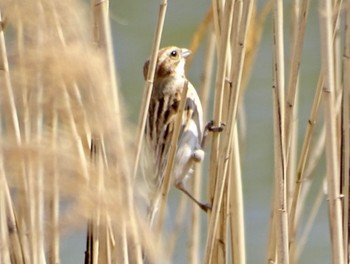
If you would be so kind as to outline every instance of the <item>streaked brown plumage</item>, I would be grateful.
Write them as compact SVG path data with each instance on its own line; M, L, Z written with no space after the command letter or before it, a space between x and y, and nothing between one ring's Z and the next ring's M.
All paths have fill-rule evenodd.
M179 109L181 94L186 79L184 69L185 63L185 59L191 54L189 50L172 46L164 48L159 51L154 81L154 86L149 108L148 117L145 133L150 146L154 153L156 176L155 180L161 183L165 169L169 148L174 127L174 122ZM200 202L191 195L186 189L184 185L184 180L191 171L194 163L201 161L204 157L204 153L201 147L204 132L202 108L199 98L196 91L189 81L185 109L182 119L182 125L179 137L173 172L173 176L175 186L184 192L205 211L210 207ZM147 76L149 62L147 61L144 66L144 78Z

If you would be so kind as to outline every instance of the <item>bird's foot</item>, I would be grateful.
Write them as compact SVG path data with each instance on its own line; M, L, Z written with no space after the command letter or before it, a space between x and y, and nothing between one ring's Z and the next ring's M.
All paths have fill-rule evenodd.
M205 130L212 132L221 132L225 129L223 128L227 125L223 122L221 122L220 121L219 126L214 126L214 121L212 120L208 122L205 127Z

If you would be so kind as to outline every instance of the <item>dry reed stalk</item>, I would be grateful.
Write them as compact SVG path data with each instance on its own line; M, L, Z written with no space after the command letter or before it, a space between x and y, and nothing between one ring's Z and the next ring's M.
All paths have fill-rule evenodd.
M187 255L188 253L187 262L189 264L195 264L200 263L199 258L200 249L201 233L200 231L201 227L201 219L200 217L202 213L201 209L194 203L191 204L190 233L188 239L188 248ZM201 198L201 192L202 182L201 175L202 177L201 168L202 166L199 164L195 164L194 174L192 178L192 194L196 197Z
M15 134L16 138L17 144L21 144L21 138L17 116L17 109L15 108L14 101L15 103L12 84L10 80L9 66L8 63L6 51L6 47L4 35L5 22L2 17L1 19L1 63L4 70L5 81L9 96L8 100L10 105L10 110L12 121L6 123L10 123L9 127L14 127L14 132L9 133ZM21 241L24 237L20 231L24 225L18 224L15 214L15 209L12 203L12 198L9 189L8 190L7 196L9 208L8 207L9 212L7 221L9 226L13 228L13 232L10 232L9 240L9 244L11 247L13 252L11 254L13 259L20 262L25 259L29 260L28 254L26 254ZM3 113L9 112L6 109L2 109ZM5 115L4 119L8 120L10 118ZM6 173L3 167L3 173ZM4 175L6 180L7 175Z
M349 134L350 118L349 112L350 106L350 93L349 89L350 85L350 77L348 73L350 72L350 11L350 4L347 0L345 7L345 28L343 66L343 92L342 115L342 164L341 170L342 178L342 193L344 197L343 200L343 215L344 237L343 241L344 247L344 259L345 263L349 263L350 258L349 253L349 200L349 181L350 161L349 163L350 155L350 151L349 147L350 143L350 132Z
M108 18L108 1L99 1L93 0L91 2L93 14L93 35L96 46L101 49L108 65L111 89L111 94L116 104L116 114L120 116L119 102L118 100L116 79L114 74L115 70L113 59L114 58L113 53L111 35ZM90 252L86 256L85 261L86 263L97 264L101 259L107 264L104 254L107 241L102 238L102 234L105 230L106 226L101 225L101 210L100 205L98 202L97 205L90 213L91 215L88 221L87 244L86 252ZM91 142L90 153L91 162L94 163L97 168L98 173L89 179L89 184L95 191L99 198L103 190L103 179L105 175L103 171L102 160L102 145L103 135L101 135L95 131L91 131L92 135ZM120 118L117 117L118 128L121 128ZM138 251L136 246L136 257ZM122 257L127 258L127 255Z
M101 241L100 236L101 231L102 233L101 222L101 215L100 202L98 202L95 208L91 212L91 233L92 247L91 249L92 253L91 260L91 264L98 264L102 254L101 246L103 245L103 241ZM98 137L94 136L92 139L91 154L92 162L94 162L97 169L97 174L92 176L89 180L92 187L97 196L100 197L101 195L102 182L104 175L101 174L101 143Z
M282 108L281 110L281 100L277 99L280 95L280 91L277 92L275 90L274 94L274 118L275 122L274 126L275 152L275 181L274 186L275 190L274 194L273 215L273 219L275 222L273 229L276 228L275 237L276 235L276 251L274 255L277 259L278 263L289 263L288 236L288 232L287 227L288 221L286 213L287 212L286 203L286 185L285 178L286 174L285 167L285 161L283 153L284 148L284 144L282 142L283 136L282 132L283 132L282 126L283 120L281 117ZM269 259L274 259L274 256L269 256ZM273 89L277 90L277 86ZM270 239L273 239L270 234Z
M159 194L160 201L159 206L159 214L157 223L156 228L156 233L160 236L162 231L165 220L165 216L167 203L167 198L170 187L172 183L172 178L171 178L174 165L176 151L177 149L177 144L180 133L181 126L182 124L181 120L183 116L184 109L186 104L186 100L180 100L179 111L176 117L174 124L173 133L170 145L168 154L168 158L162 183L160 187ZM187 98L188 85L188 81L185 81L183 89L181 93L181 98Z
M293 231L299 233L300 225L304 208L307 202L307 198L310 193L311 187L315 182L314 178L318 175L313 176L317 165L320 164L322 154L324 153L325 145L325 126L323 125L319 136L315 139L315 143L313 144L313 148L308 152L310 152L308 160L307 167L304 173L301 191L298 200L298 204L296 213L295 218L295 222L294 226L297 228ZM301 249L299 242L300 241L292 240L290 246L291 261L296 262L298 257L297 256L297 251ZM309 216L304 216L310 218L310 212Z
M1 262L6 263L10 263L10 258L13 261L23 262L22 253L20 242L18 238L17 222L14 215L13 208L12 200L10 194L8 183L6 177L4 166L3 154L1 150L0 155L0 206L1 210L0 223L0 242L2 246L0 250ZM0 126L0 131L2 131L1 124Z
M232 20L232 36L230 32L230 45L233 52L232 56L236 59L230 62L232 71L229 73L230 87L231 87L227 101L226 107L219 107L220 111L227 119L226 127L222 133L220 141L219 152L222 153L216 169L217 177L215 188L215 194L212 214L209 220L209 227L206 251L205 263L211 263L217 259L213 259L212 252L214 248L214 241L211 240L213 235L217 233L218 226L227 225L225 219L219 220L219 208L225 208L223 201L231 198L224 192L226 184L231 181L237 181L231 177L238 177L240 175L228 176L228 159L232 152L232 140L234 133L234 127L236 126L237 110L241 84L246 43L246 39L248 27L252 11L253 1L242 3L238 2L234 5L235 9ZM241 247L237 249L237 254L243 253L243 256L238 256L241 260L245 260L244 238L240 238L242 239L233 245ZM216 87L216 101L217 107L224 103L220 97L220 85ZM224 29L222 33L222 40L226 40L226 34L225 29L229 28L224 22ZM242 211L238 210L238 217L242 219L237 224L243 224L243 215ZM218 70L219 74L217 80L220 84L225 85L220 82L220 78L224 77L222 70ZM224 46L219 49L222 54L227 48L225 42L219 44ZM236 227L241 230L245 230L243 225ZM242 197L237 196L235 199L242 201ZM235 196L241 194L240 192L235 192ZM221 66L224 72L226 67ZM219 64L218 68L220 69L220 59L219 57ZM223 234L221 234L220 239L222 239ZM224 18L229 19L227 15ZM222 65L225 65L225 59ZM213 154L214 148L211 149ZM221 58L226 58L226 55ZM227 70L229 65L228 63Z
M333 28L333 36L334 58L334 75L335 89L336 87L335 93L335 97L336 97L340 94L342 94L342 87L341 83L342 77L341 79L342 69L342 64L341 43L340 21L340 17L343 9L342 4L343 0L339 1L335 1L333 5L334 5L333 10L334 14L332 19L333 23L332 22ZM337 122L340 122L340 115L338 115Z
M96 205L95 217L97 217L96 226L95 225L98 240L100 244L98 250L98 258L96 258L96 263L112 263L112 254L114 253L116 245L113 243L114 235L111 231L111 227L108 219L110 219L110 215L108 212L103 215L102 206L105 201L103 194L106 193L106 185L107 177L110 176L108 172L105 167L108 162L106 159L107 155L105 145L103 139L99 141L95 142L92 142L96 144L94 153L95 153L94 157L96 161L97 172L95 182L96 189L96 194L102 198L100 202ZM138 251L138 242L139 238L137 235L135 238L135 230L132 228L129 233L132 237L128 242L130 247L137 245L129 255L133 254L129 259L130 262L141 263L141 256ZM106 226L101 227L99 222L103 222ZM127 213L133 218L132 214L129 212ZM135 222L132 218L129 222ZM124 221L124 219L120 221Z
M28 163L28 190L29 208L29 233L31 234L31 238L30 242L32 253L31 259L33 263L45 263L45 253L43 237L44 233L43 228L44 213L43 212L44 203L43 196L43 179L44 169L42 160L39 159L35 164L32 159ZM35 78L37 89L37 95L35 99L36 108L32 118L33 131L32 136L33 138L39 145L42 144L43 137L44 115L41 103L44 97L44 86L41 73L42 72L41 65L36 65L34 66L39 73ZM45 26L37 26L37 44L39 48L43 43L43 38ZM40 0L37 5L37 10L39 11L38 20L40 24L45 25L43 13L43 4Z
M213 27L215 35L215 39L217 40L217 47L216 45L217 51L217 57L219 57L221 51L221 46L218 44L222 42L223 41L219 41L222 37L223 30L225 18L224 14L226 9L224 7L226 3L226 1L220 0L212 0L212 7L211 7L213 11Z
M208 31L209 26L211 26L213 17L213 14L212 7L210 7L205 17L194 34L192 38L191 42L189 46L189 51L190 49L192 53L191 56L186 59L186 66L185 64L186 69L190 68L194 56L203 40L203 38L206 34Z
M324 190L322 182L312 207L312 209L307 220L304 228L300 238L296 247L295 252L293 255L293 263L298 263L298 261L303 250L312 228L318 212L320 208L324 198Z
M235 218L231 216L231 229L236 230L237 234L236 239L232 241L234 256L236 263L245 263L245 251L244 219L243 204L242 183L240 167L240 162L239 147L237 127L237 111L242 93L242 82L244 71L246 50L248 41L247 39L249 31L252 25L252 14L254 6L254 1L245 1L239 7L239 18L235 27L237 29L236 36L232 35L232 44L231 48L233 52L233 58L235 58L231 69L230 78L233 90L231 92L229 101L230 105L228 111L228 125L229 127L231 122L230 146L231 150L229 150L232 156L233 166L233 174L231 174L231 186L234 186L232 193L230 205L231 207L231 214L235 214Z
M123 153L126 152L124 144L124 140L122 137L123 133L123 129L121 124L119 100L117 92L117 83L115 73L115 68L111 32L108 15L108 2L94 1L95 27L95 40L99 47L101 47L104 52L107 63L108 61L107 67L109 71L110 85L110 91L113 97L113 101L115 104L115 108L117 116L116 119L116 124L118 136L118 141L117 145L122 149L119 150ZM127 213L131 216L130 219L131 227L128 232L131 232L131 237L128 241L128 246L134 250L128 254L133 257L129 259L134 263L142 263L142 254L141 245L135 221L135 214L133 211L133 196L131 188L131 181L127 175L129 175L128 166L124 157L119 157L121 169L124 174L124 178L121 183L125 183L125 193L128 203L126 207ZM105 246L111 250L108 241ZM124 256L124 260L128 260L128 256ZM104 239L109 240L108 234ZM100 136L103 143L103 135ZM101 172L101 177L104 175ZM126 252L126 249L121 252ZM121 238L124 242L125 239ZM126 234L124 231L122 234ZM136 166L137 168L137 161Z
M216 239L219 216L225 183L226 181L226 173L222 173L223 170L219 171L219 140L220 136L217 132L212 137L212 143L210 156L209 173L210 176L208 198L212 205L212 212L208 214L209 219L208 233L205 254L205 263L212 263L213 259L214 249ZM225 84L225 79L227 75L227 58L229 47L231 33L233 14L233 9L234 5L233 1L230 0L225 3L223 28L219 38L217 38L217 44L219 52L217 73L216 74L215 100L214 105L214 125L219 126L221 122L223 109L224 97L223 99ZM214 18L214 22L216 17L220 19L215 12L215 2L213 2ZM224 159L227 157L222 157L220 158Z
M316 123L316 117L318 110L323 84L323 76L321 73L318 82L317 89L312 109L307 128L298 166L298 171L296 184L296 188L294 195L290 216L291 221L294 221L294 232L297 232L296 228L299 226L300 218L306 201L306 197L309 192L312 182L312 173L319 162L324 150L326 133L325 132L325 125L323 125L320 134L313 145L311 149L311 144L312 132ZM296 243L295 239L291 239L290 244L290 250L292 255L297 254L296 249ZM338 97L336 101L336 112L340 111L341 99L341 94L338 94ZM298 250L301 250L300 244L297 242ZM293 205L297 200L296 207ZM305 163L307 159L309 163Z
M59 199L60 201L59 192L59 176L57 170L57 159L52 160L53 174L51 185L51 192L47 195L48 203L47 207L48 217L48 221L50 224L46 232L49 236L48 247L48 253L49 263L60 263L60 258L59 254L60 250L60 246L59 241L60 241L59 232ZM54 104L51 110L50 114L51 118L50 117L52 129L51 152L58 148L57 144L58 116L54 109L57 106Z
M307 21L309 1L307 0L293 2L293 16L292 21L293 25L292 44L289 59L289 69L286 96L285 114L286 116L285 124L286 156L287 163L286 167L287 189L287 204L288 212L290 212L290 207L292 203L293 193L295 186L295 177L298 133L297 132L298 124L297 120L298 110L298 103L297 99L299 91L299 73L301 61L301 57L304 40L304 35ZM294 233L291 233L290 222L289 223L289 241ZM290 262L292 262L293 256L290 252Z
M268 242L267 247L266 264L270 264L275 263L276 257L277 259L276 252L277 252L276 247L276 233L277 231L275 227L276 223L275 225L276 218L274 212L274 208L273 205L270 213L268 233ZM274 199L276 191L274 187L273 190L272 199Z
M321 73L317 84L316 93L313 101L312 108L308 121L306 130L297 166L296 173L295 177L291 178L295 181L293 191L290 198L289 219L289 242L290 258L294 264L295 254L296 238L297 230L299 223L300 216L303 208L304 202L303 200L308 192L309 188L305 188L305 179L307 179L311 173L312 169L319 157L316 153L321 153L323 149L324 143L321 135L321 140L319 144L315 144L315 146L319 146L322 148L315 148L310 151L310 147L314 129L316 124L316 120L321 99L322 91L323 79ZM310 160L308 164L308 168L306 170L305 168L307 160Z
M293 126L295 117L294 114L294 106L296 102L297 91L298 87L299 72L301 61L301 57L304 40L304 35L306 27L307 20L309 7L309 0L303 0L295 9L299 10L299 14L296 14L294 23L295 29L295 34L291 48L289 73L286 102L285 111L285 128L286 152L286 157L288 161L289 159L290 149ZM291 164L287 165L291 167ZM287 176L291 177L292 175Z
M294 188L295 186L296 170L297 162L298 146L299 136L298 132L299 124L297 117L299 113L299 100L296 100L293 109L293 119L291 127L292 131L290 133L290 139L289 152L286 169L287 181L287 185L286 189L287 195L287 203L288 217L289 219L289 214L290 208L292 201ZM298 97L299 91L298 89L296 97ZM290 239L290 234L289 236L289 241ZM289 225L289 220L288 223Z
M160 46L161 39L165 18L167 7L167 0L161 0L160 3L159 15L158 18L155 32L153 40L149 62L149 66L147 75L144 87L144 93L142 97L143 98L140 110L140 115L138 125L138 129L137 146L134 166L133 171L133 179L135 179L137 173L140 156L142 148L143 141L145 128L150 100L153 88L153 83L156 67L158 51Z
M24 92L16 108L18 119L24 132L24 139L18 147L1 145L1 154L4 154L6 167L6 179L10 179L17 199L14 208L8 208L7 219L1 223L3 228L8 224L12 231L10 244L15 255L16 263L29 262L46 263L46 256L51 264L58 262L59 241L58 224L59 226L58 203L62 195L73 194L74 200L83 201L73 214L90 218L91 209L95 208L97 212L93 229L94 239L93 262L111 263L115 256L116 237L128 237L128 243L124 243L120 250L127 259L127 246L139 244L138 235L142 236L142 244L145 240L145 234L141 232L133 207L131 184L125 177L128 173L128 166L123 158L128 156L120 139L125 140L121 131L117 99L114 72L108 62L114 56L108 50L108 37L102 41L101 47L105 48L106 53L96 53L90 48L86 49L80 25L70 24L74 19L81 19L66 14L67 10L81 10L73 8L67 8L66 3L42 0L38 3L22 6L15 2L19 14L8 12L17 34L19 60L13 60L16 75L20 72L20 78L13 78L16 96ZM86 145L90 130L94 132L94 139L100 139L100 150L96 164L89 161ZM11 119L8 111L3 111L6 121L6 131L1 133L2 141L16 142L15 133L11 133ZM78 70L66 66L69 59L78 50L74 62L82 62ZM108 27L103 26L108 20L104 14L99 25L104 31L97 36L102 39L104 34L110 34ZM113 181L112 174L120 184L115 186L123 186L123 190L113 189L105 183ZM112 206L106 212L106 204L110 201L101 197L111 197L110 192L115 194ZM115 145L124 152L121 156L112 149L106 150L106 145ZM17 222L19 225L20 247L15 247L14 238L17 232ZM26 16L18 15L22 12L31 16L30 23L20 23ZM45 236L50 237L54 237L47 247L44 243ZM10 99L2 100L1 108L10 109L8 105L3 105ZM119 228L123 221L127 216L128 224ZM126 204L121 201L119 194L125 195ZM8 192L8 206L12 203L12 198ZM96 186L88 186L86 181L95 182ZM140 256L133 247L130 253ZM10 158L5 151L16 153ZM120 209L117 214L113 212L114 206ZM15 211L19 212L18 223L15 217ZM150 253L149 246L145 245L145 252ZM62 157L66 158L70 162L62 162ZM134 263L142 261L140 257ZM112 128L106 123L113 123ZM50 252L45 256L46 249ZM47 224L43 221L46 216ZM53 204L52 210L49 203ZM108 75L113 72L113 76Z
M21 242L21 235L18 229L18 224L15 213L14 207L10 193L9 187L6 179L7 177L5 168L4 167L3 154L1 151L1 168L0 168L2 192L3 195L2 200L2 207L7 206L0 212L4 212L1 221L6 221L1 223L2 237L2 244L4 248L4 258L5 264L9 256L14 261L22 262L24 259L23 253L24 254ZM5 21L2 14L2 10L0 10L0 63L2 71L1 77L5 80L6 94L6 98L5 102L8 102L10 110L10 120L11 119L9 127L12 129L8 132L15 135L17 145L21 143L21 135L18 121L13 89L10 76L9 65L7 57L7 53L4 33ZM7 121L9 118L5 115L4 119L0 114L0 121ZM4 105L1 110L2 113L9 112L4 109L6 109ZM0 131L4 133L1 123ZM10 230L8 231L10 225Z
M245 51L244 67L243 70L240 93L240 98L244 98L245 91L247 87L248 82L250 78L256 55L260 42L266 19L271 10L273 4L273 0L268 0L257 14L256 2L254 0L252 12L251 19L249 23L249 27L247 33L247 45ZM240 100L240 105L238 109L239 137L242 146L241 155L244 154L244 150L246 139L246 132L247 128L245 114L245 104L244 100Z
M231 195L231 191L229 187L231 180L229 176L228 176L225 183L223 193L226 195L223 195L218 224L217 237L219 239L220 243L217 242L215 247L214 258L217 263L227 263L229 259L228 251L229 247L229 238L228 234L229 228L229 209L230 211L229 203ZM229 174L232 163L228 163L227 168L225 173Z
M112 102L114 106L114 110L116 115L117 115L115 119L117 132L119 133L117 139L118 146L120 147L122 152L126 152L125 141L123 137L123 132L124 126L122 125L121 114L121 108L119 100L118 89L114 57L113 47L112 36L109 19L108 8L108 1L93 0L95 6L94 10L95 14L95 25L99 32L94 31L99 37L94 39L98 45L104 52L104 58L106 58L109 81L109 91L112 96ZM120 165L122 169L126 174L130 175L128 163L125 157L120 157Z
M4 33L5 21L2 14L0 9L0 62L1 68L3 72L3 77L5 81L6 94L4 95L7 97L7 101L9 105L11 115L11 125L15 134L18 145L21 141L21 134L18 120L18 116L13 89L10 75L9 70L9 63L8 63L6 47Z
M303 181L304 181L304 175L306 163L309 156L309 152L313 133L315 125L322 94L323 80L321 73L317 84L316 93L313 102L312 107L305 134L297 167L294 192L290 208L289 222L290 230L290 247L292 248L295 242L296 214L299 209L298 208L301 204L299 201L299 197Z
M64 110L67 117L67 122L74 138L75 143L75 147L78 153L80 163L80 167L83 173L82 174L85 180L84 184L90 180L90 173L88 172L89 162L87 158L85 153L85 149L82 141L80 137L79 129L76 124L75 120L73 116L74 107L70 101L70 96L66 84L62 83L62 91L64 99L63 104L65 109ZM88 223L90 230L88 243L90 242L89 246L86 250L85 255L85 263L93 263L93 256L99 255L94 251L93 228L92 220L89 220ZM63 46L65 42L64 38L61 38ZM90 133L89 129L84 132L86 133ZM76 86L75 84L75 88L80 89ZM95 251L97 250L95 246ZM68 47L63 47L66 48ZM79 105L82 106L84 105Z
M293 204L297 200L297 207L292 206L292 209L296 210L294 217L291 210L291 220L295 220L294 226L298 226L298 223L300 216L304 203L305 197L309 189L310 181L310 175L315 166L319 159L323 151L325 139L325 126L323 126L321 133L313 150L309 151L311 137L312 131L316 122L316 117L320 101L321 94L323 85L323 76L321 72L319 79L312 109L312 112L309 120L307 129L298 167L298 172L296 184L296 190L294 194ZM336 100L335 106L337 114L340 110L341 102L341 94L339 93ZM308 155L310 156L310 160L307 165L309 166L305 169L306 161ZM298 189L303 191L301 194L297 194ZM313 154L306 154L310 152Z
M208 101L210 93L210 89L213 71L213 67L215 55L215 37L210 26L207 32L206 54L203 69L202 77L200 87L201 87L199 95L202 104L203 112L203 116L207 118ZM193 264L200 263L199 259L200 247L200 239L201 235L200 228L200 217L201 211L196 204L192 203L191 226L191 232L189 240L189 250L188 263ZM192 192L195 197L201 197L201 190L202 182L200 170L200 164L198 164L195 169L195 174L193 178L192 188ZM197 32L192 42L194 44L197 35L199 34ZM192 47L192 43L190 46Z
M46 195L45 200L47 200L46 209L49 224L45 231L45 234L48 234L48 240L47 244L48 252L48 263L60 263L60 245L59 222L59 206L60 200L59 191L59 180L57 159L55 157L52 161L52 166L53 170L52 177L52 181L48 185L51 191ZM50 110L49 108L48 121L48 125L52 128L51 135L51 142L50 151L53 152L59 147L57 145L58 137L57 133L58 129L58 113L54 110L58 107L55 102ZM58 32L62 33L62 29L58 21L59 21L54 2L50 2L50 10L55 18L56 26ZM64 47L65 45L65 39L61 33L61 41ZM24 41L22 39L18 41L22 46ZM23 51L23 47L21 47L18 49L20 53ZM27 104L24 96L23 105ZM24 90L26 93L26 86Z
M227 138L221 137L218 143L219 145L219 152L218 159L226 160L225 161L224 169L221 165L220 161L218 161L217 175L224 173L225 175L222 179L221 187L223 192L219 202L219 211L217 220L216 240L221 242L220 243L216 242L214 245L212 258L214 262L221 263L227 263L229 243L228 240L228 229L230 221L229 214L230 216L230 207L231 193L230 185L232 174L229 173L232 172L232 156L228 154L225 155L224 148L228 144L232 144ZM239 32L239 26L242 16L242 2L237 2L233 1L233 10L231 30L230 32L226 63L224 87L222 98L223 98L221 110L221 120L228 120L230 114L229 112L230 104L234 104L234 101L230 100L232 95L238 90L231 78L234 71L234 61L237 57L237 51L235 50Z
M19 255L24 263L30 263L30 257L29 236L27 235L28 229L28 223L29 223L27 215L28 215L28 179L27 181L28 174L27 170L28 166L25 161L22 161L20 166L21 166L20 186L22 186L23 190L19 192L18 201L22 206L17 206L17 208L13 208L13 215L16 211L18 217L16 218L17 223L16 223L20 237L21 248L22 250L21 254L14 254L17 258ZM28 143L30 139L32 122L32 118L30 112L30 107L28 101L29 95L28 80L28 76L26 72L24 67L20 67L20 78L22 83L21 92L22 95L21 100L21 104L23 108L23 117L20 121L20 124L23 129L23 142ZM24 39L25 24L21 18L19 17L17 27L15 28L17 32L16 38L17 42L17 50L19 58L19 64L24 65L26 60L25 51L25 43Z
M216 47L219 52L218 63L216 75L215 91L214 114L214 125L220 125L222 112L224 88L225 84L226 71L227 57L229 45L231 28L232 24L233 10L233 1L230 0L226 2L227 7L225 8L224 23L224 27L221 33L221 38L216 37L217 43ZM208 199L212 204L214 197L214 190L217 183L216 180L218 157L219 142L218 138L219 136L216 132L212 138L211 151L210 155L209 176L210 174L209 182L209 186ZM214 18L218 15L214 13ZM213 3L214 6L217 3Z
M200 86L201 88L199 95L202 104L203 110L203 116L206 117L207 115L209 103L210 89L210 88L212 81L213 73L213 69L215 57L215 49L216 45L215 36L212 31L212 30L211 26L208 32L208 37L206 49L205 55L206 54Z
M175 247L180 235L182 227L183 227L184 220L186 208L186 203L187 199L186 195L181 195L179 199L178 205L176 210L175 223L172 229L170 234L167 238L167 246L166 251L167 249L167 254L166 254L171 260L174 255L175 251ZM199 206L194 203L197 207Z
M3 171L2 157L1 156L0 172L1 176L0 189L0 209L2 213L1 212L0 219L0 243L2 246L0 250L0 261L3 263L11 263L10 258L10 247L9 238L7 222L7 211L6 204L5 189L7 184L5 181L5 179Z
M247 83L250 78L250 74L252 70L253 63L255 58L258 47L261 41L261 38L265 23L266 19L270 13L273 5L273 0L268 0L261 9L258 14L256 10L256 4L254 0L253 8L250 23L247 34L248 39L247 43L244 67L242 79L242 88L241 92L244 93Z
M283 2L279 0L274 1L273 23L274 35L273 40L274 50L273 54L274 72L273 106L274 128L274 190L273 218L275 219L276 237L276 261L279 263L289 263L288 234L287 199L286 194L287 181L286 176L286 161L285 128L285 100L284 91L285 79L284 60L283 21Z
M232 164L232 171L231 175L233 175L230 186L232 194L230 204L230 213L231 247L232 247L231 251L233 255L233 263L246 263L245 236L244 213L242 188L241 169L239 147L239 141L238 137L237 126L235 126L234 131L233 143Z
M323 91L324 109L326 128L326 148L327 180L328 190L330 227L332 240L332 257L333 263L344 263L343 234L342 225L341 208L339 176L339 155L337 148L336 116L335 101L335 93L337 89L335 86L334 67L334 51L332 19L333 9L329 1L320 1L320 17L321 39L321 47L322 69L325 75L325 83Z

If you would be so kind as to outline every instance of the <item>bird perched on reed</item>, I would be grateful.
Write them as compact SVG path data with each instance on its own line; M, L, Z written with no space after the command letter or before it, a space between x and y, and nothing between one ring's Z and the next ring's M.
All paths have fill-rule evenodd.
M189 50L172 46L159 50L158 54L152 94L148 113L148 117L145 130L147 141L154 154L155 168L156 173L154 181L159 185L162 181L164 174L171 140L173 133L176 116L180 109L181 94L186 81L184 68L186 59L191 53ZM204 157L204 152L202 146L205 130L203 123L203 115L201 103L195 89L189 81L188 88L184 112L182 118L182 124L178 141L172 177L175 186L187 195L206 212L211 206L201 202L192 196L185 187L184 180L191 173L194 163L202 161ZM144 76L146 80L149 64L149 60L144 64ZM210 130L215 130L211 123L206 127Z

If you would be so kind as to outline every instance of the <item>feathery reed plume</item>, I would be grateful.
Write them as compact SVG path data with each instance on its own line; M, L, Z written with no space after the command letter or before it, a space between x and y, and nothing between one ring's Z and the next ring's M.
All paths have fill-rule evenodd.
M4 73L1 77L0 81L7 84L8 97L1 96L1 139L0 144L1 190L0 205L2 209L1 220L1 262L30 263L60 262L60 245L64 230L81 229L87 220L91 221L90 250L86 250L86 263L105 263L120 262L124 259L138 263L142 262L140 247L153 263L157 263L155 251L157 240L152 241L153 235L142 221L137 212L133 200L133 189L128 161L131 154L124 144L131 144L127 140L128 125L123 119L117 89L111 50L111 39L106 15L107 7L99 4L99 30L96 43L102 50L93 46L86 6L80 1L58 1L43 0L37 2L3 1L1 6L3 15L8 19L7 28L16 34L4 34L4 27L1 28L1 56ZM6 51L6 38L17 44L11 46L10 57ZM94 139L93 158L90 158L90 138Z

